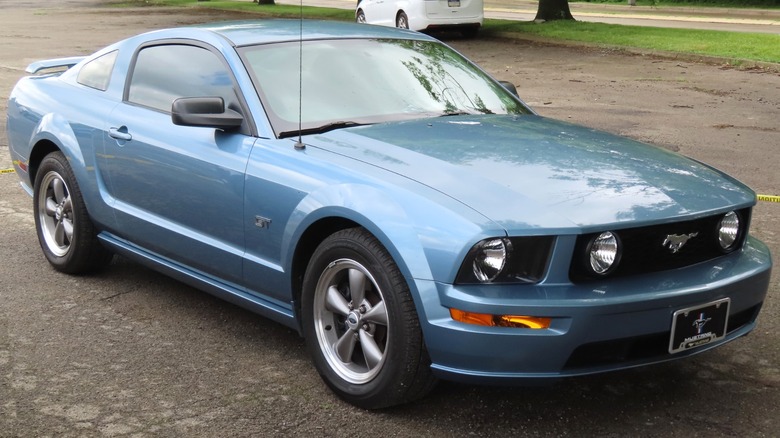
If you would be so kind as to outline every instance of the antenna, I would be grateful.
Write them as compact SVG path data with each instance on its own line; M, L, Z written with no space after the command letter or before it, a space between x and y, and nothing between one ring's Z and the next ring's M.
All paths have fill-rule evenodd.
M302 141L302 57L303 59L302 53L303 47L302 43L303 23L303 0L299 0L299 9L300 13L299 22L299 114L298 139L294 146L296 150L301 150L305 149L305 145Z

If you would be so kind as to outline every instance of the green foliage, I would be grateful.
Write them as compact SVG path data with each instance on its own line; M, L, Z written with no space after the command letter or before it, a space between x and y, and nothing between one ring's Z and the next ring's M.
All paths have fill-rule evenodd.
M521 34L529 34L557 40L574 41L604 45L630 47L671 52L680 52L727 58L780 63L780 34L767 34L646 27L570 21L557 21L538 24L531 22L516 22L501 20L487 20L483 30L486 34L502 32L509 32Z

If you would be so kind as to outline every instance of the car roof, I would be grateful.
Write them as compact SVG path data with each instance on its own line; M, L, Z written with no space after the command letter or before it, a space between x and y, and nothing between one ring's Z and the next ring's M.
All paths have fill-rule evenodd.
M264 20L221 22L191 26L190 29L199 29L217 33L230 41L237 47L250 45L283 42L288 41L327 39L353 39L372 38L428 40L433 41L434 39L421 33L387 27L362 24L333 21L301 20L295 19L272 19Z

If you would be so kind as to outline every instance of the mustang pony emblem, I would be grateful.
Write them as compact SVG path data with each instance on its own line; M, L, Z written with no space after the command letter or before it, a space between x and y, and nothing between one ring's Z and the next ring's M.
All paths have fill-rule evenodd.
M693 233L680 235L667 235L662 245L667 248L673 253L677 253L690 239L697 236L698 232Z
M707 322L709 322L712 318L706 317L708 318L705 318L705 314L702 312L697 320L693 321L692 325L697 329L697 334L702 334L703 329Z

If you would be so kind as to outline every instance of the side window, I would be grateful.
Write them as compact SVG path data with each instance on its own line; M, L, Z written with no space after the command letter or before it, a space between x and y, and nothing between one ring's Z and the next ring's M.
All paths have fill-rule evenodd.
M162 45L146 47L139 52L129 85L126 101L170 113L173 100L182 97L221 97L225 100L226 106L236 100L231 76L218 56L206 49L194 46L182 45Z
M114 66L118 51L113 51L96 58L89 62L82 67L77 78L77 82L82 85L102 91L104 91L108 88L111 75Z

